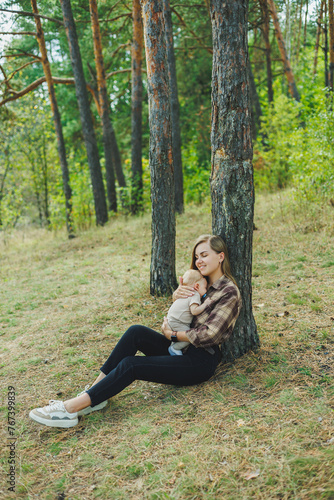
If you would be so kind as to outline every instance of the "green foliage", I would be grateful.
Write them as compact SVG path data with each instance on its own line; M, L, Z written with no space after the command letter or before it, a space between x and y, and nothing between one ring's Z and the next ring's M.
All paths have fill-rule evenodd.
M254 151L254 173L255 183L258 188L264 188L273 190L293 186L295 196L299 200L315 201L333 197L334 190L334 114L329 104L329 97L324 93L318 97L318 105L312 110L308 109L305 113L305 107L284 95L278 95L263 117L260 135L256 143Z

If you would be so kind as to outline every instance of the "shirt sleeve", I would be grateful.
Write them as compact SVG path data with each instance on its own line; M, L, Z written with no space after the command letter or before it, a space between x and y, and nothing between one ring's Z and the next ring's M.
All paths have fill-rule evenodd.
M236 289L230 287L219 299L216 303L213 303L212 308L203 324L191 329L186 332L190 342L196 347L208 347L219 344L229 338L232 332L235 323L240 311L240 296Z
M194 295L189 298L189 308L192 304L196 304L200 305L201 303L201 299L200 294L196 291Z

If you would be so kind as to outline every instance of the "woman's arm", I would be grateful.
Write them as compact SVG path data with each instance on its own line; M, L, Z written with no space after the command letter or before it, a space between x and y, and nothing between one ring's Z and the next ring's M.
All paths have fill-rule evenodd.
M171 335L173 334L173 330L171 330L167 320L167 317L164 317L164 320L162 326L162 332L165 337L169 340L171 340ZM177 334L177 339L178 341L182 341L189 342L189 339L185 331L178 331Z
M180 284L178 288L174 291L173 296L173 302L178 299L183 298L187 298L194 295L195 291L196 291L194 287L185 285L183 285L183 278L179 277Z

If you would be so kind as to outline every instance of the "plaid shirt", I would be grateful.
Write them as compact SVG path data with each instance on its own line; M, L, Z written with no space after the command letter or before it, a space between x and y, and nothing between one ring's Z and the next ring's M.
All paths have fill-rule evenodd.
M231 280L222 275L208 290L207 295L211 300L202 313L194 317L190 329L186 333L191 343L196 347L201 347L206 348L215 345L219 345L231 336L235 323L239 315L241 307L241 298L240 293L237 287Z

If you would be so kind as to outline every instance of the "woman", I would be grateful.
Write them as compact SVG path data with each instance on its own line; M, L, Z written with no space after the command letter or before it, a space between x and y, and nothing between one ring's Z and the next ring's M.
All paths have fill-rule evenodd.
M162 327L162 334L140 325L131 326L121 338L105 363L101 368L101 372L93 384L75 398L65 401L50 401L48 406L32 410L29 416L34 420L47 426L67 428L77 425L79 416L101 409L107 405L107 400L120 392L134 381L139 380L175 385L192 385L201 383L211 378L221 359L220 344L230 337L241 307L241 297L231 273L226 245L219 236L202 235L196 242L192 254L192 269L197 269L208 281L207 296L210 300L204 311L194 318L191 329L179 332L172 332L165 317ZM183 356L170 356L168 351L171 341L191 342ZM173 300L191 296L194 292L193 287L185 286L181 283L173 295ZM142 352L146 356L135 356L138 351Z

